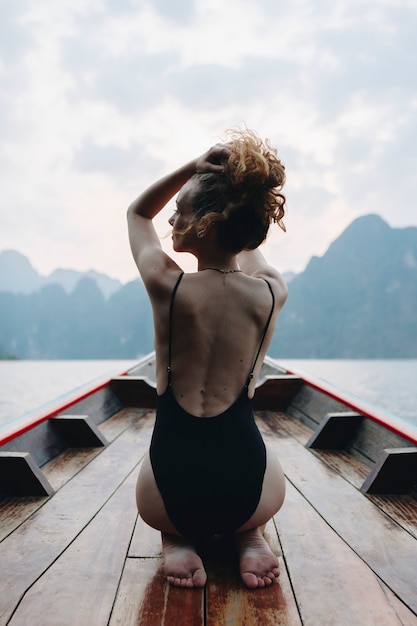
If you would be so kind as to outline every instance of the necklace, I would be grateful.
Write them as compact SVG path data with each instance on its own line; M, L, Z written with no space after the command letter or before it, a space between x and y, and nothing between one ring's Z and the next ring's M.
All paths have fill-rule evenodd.
M223 274L235 273L242 272L242 270L238 269L232 269L226 270L228 269L223 269L211 267L205 267L207 268L203 268L200 270L199 271L211 270L219 272Z

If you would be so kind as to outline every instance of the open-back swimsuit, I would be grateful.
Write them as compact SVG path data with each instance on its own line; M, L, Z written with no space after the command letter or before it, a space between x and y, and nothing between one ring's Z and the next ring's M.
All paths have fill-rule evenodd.
M274 308L274 295L270 285L266 280L272 296L272 306L252 368L242 391L234 403L219 415L207 418L193 416L180 406L173 393L171 377L172 321L174 298L183 274L180 275L172 293L169 314L169 336L168 381L165 392L157 398L156 420L150 447L150 457L155 479L169 518L180 534L197 539L208 535L233 533L254 514L260 499L266 466L266 452L263 440L254 420L253 409L253 399L248 399L248 387L265 338Z

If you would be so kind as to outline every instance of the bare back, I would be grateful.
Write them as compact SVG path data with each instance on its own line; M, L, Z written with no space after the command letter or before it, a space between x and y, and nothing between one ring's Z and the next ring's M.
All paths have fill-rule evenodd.
M198 417L210 417L219 414L234 402L244 387L258 351L273 302L271 293L265 280L248 276L243 273L221 274L211 270L183 275L174 300L172 322L172 385L176 399L185 410ZM157 392L162 395L167 385L167 376L169 333L169 311L175 281L164 297L153 303L155 328L155 343L157 358ZM271 339L279 311L276 306L255 369L254 378L249 387L249 396L253 395L257 373Z

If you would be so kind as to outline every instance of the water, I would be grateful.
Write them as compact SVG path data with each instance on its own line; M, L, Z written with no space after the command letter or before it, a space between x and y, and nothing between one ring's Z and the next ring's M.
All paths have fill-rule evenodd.
M417 427L417 360L315 360L310 360L279 360L279 363L291 370L301 373L305 372L331 383L342 390L346 391L390 413Z
M28 360L14 361L0 361L0 426L5 424L49 402L57 397L66 393L99 377L109 374L121 373L134 365L136 361L118 360L112 361L108 360L82 361L73 360L61 361L32 361Z
M286 360L277 361L288 369L311 374L332 383L340 389L347 391L401 418L405 421L417 426L417 360ZM98 377L123 371L137 363L131 360L115 361L0 361L0 426L7 423L69 391Z

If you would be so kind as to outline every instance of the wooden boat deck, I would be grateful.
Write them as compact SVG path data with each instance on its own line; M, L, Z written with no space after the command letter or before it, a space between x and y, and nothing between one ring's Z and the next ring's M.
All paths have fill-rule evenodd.
M159 534L145 525L137 515L134 494L135 483L141 459L148 448L154 420L153 409L124 408L98 427L109 443L105 448L71 448L41 468L56 492L52 497L7 498L0 502L0 625L23 626L100 626L104 625L187 626L303 625L308 626L409 626L417 624L417 501L409 495L395 496L365 495L358 490L369 469L346 451L312 450L304 447L313 432L308 426L279 411L257 411L256 418L265 440L279 456L287 478L287 496L283 507L267 528L268 540L279 557L281 570L279 581L270 588L252 591L242 587L233 557L219 539L206 547L208 582L205 590L186 590L173 588L166 584L163 576Z

